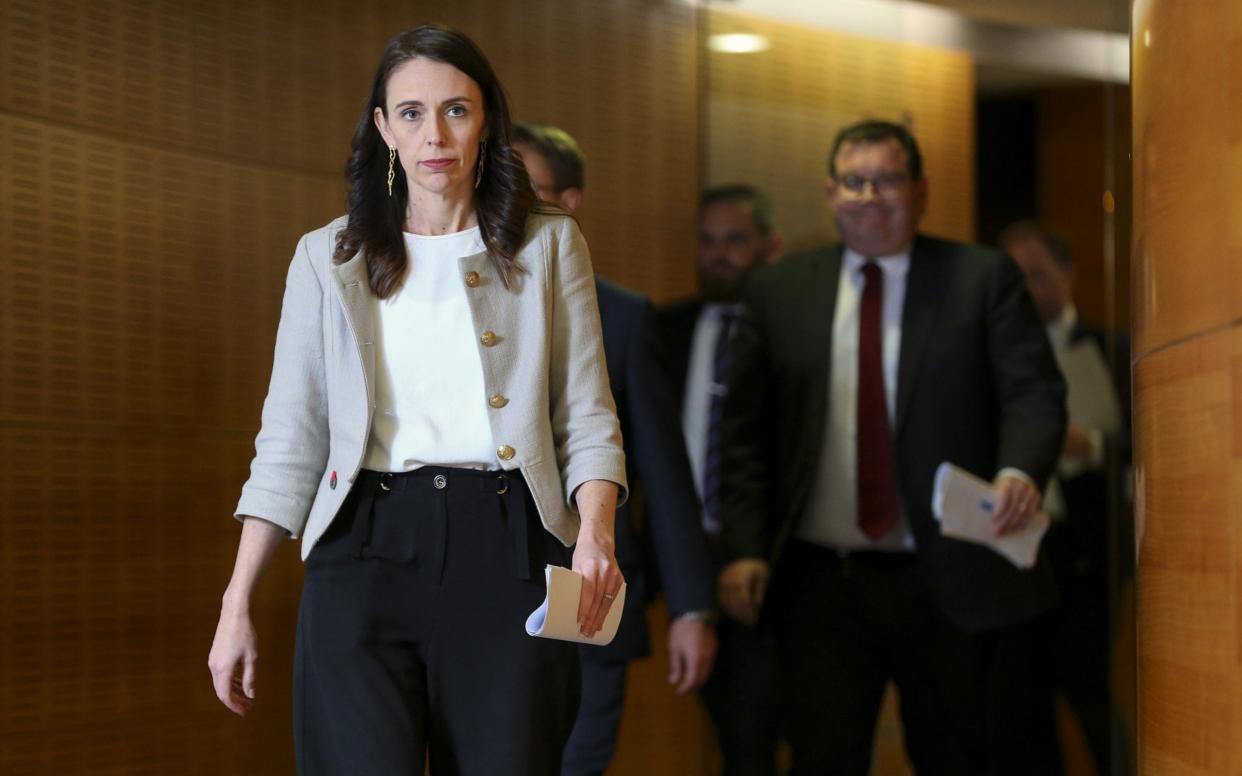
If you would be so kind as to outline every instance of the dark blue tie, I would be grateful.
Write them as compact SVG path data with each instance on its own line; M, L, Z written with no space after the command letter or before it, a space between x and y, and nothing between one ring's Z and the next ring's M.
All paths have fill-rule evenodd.
M703 488L703 528L710 536L721 532L720 512L720 488L723 476L722 465L723 452L722 437L722 421L724 405L728 385L731 355L730 340L737 313L726 309L719 314L719 328L714 347L712 378L709 388L710 397Z

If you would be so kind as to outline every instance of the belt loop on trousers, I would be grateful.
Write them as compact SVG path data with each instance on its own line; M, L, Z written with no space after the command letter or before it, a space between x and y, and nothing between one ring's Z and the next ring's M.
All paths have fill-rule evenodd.
M513 490L508 475L501 473L497 475L496 492L506 507L505 512L512 541L517 565L518 579L529 580L531 576L529 549L528 513L527 500L524 489Z
M374 502L376 486L389 490L384 484L382 477L374 481L371 476L364 474L359 483L360 487L359 501L354 513L354 523L351 530L351 542L353 549L353 556L357 559L362 559L364 551L371 541L371 528L374 517Z

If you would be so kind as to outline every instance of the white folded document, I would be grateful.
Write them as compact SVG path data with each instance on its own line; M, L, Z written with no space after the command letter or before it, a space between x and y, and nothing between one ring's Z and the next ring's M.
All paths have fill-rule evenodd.
M945 461L937 469L932 500L932 512L941 524L942 535L987 546L1003 556L1019 568L1028 569L1034 566L1041 541L1049 526L1049 516L1044 512L1037 512L1023 529L1000 536L995 535L991 517L996 496L991 484Z
M589 638L583 636L578 627L577 617L583 577L578 572L562 567L548 565L545 570L547 595L540 607L530 614L526 622L527 633L532 636L596 645L607 645L614 639L620 623L626 594L626 585L623 583L606 616L602 628Z

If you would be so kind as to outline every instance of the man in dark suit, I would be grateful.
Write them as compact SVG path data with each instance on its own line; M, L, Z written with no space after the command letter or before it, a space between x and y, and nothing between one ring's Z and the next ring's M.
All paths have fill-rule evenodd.
M826 190L843 244L792 256L756 273L748 287L734 348L733 379L724 410L725 453L722 504L726 566L719 579L721 607L743 621L763 620L775 629L783 681L784 720L796 774L868 774L876 716L888 680L897 684L908 753L920 774L1058 773L1061 765L1047 750L1052 712L1024 678L1040 657L1029 648L1029 624L1056 604L1056 586L1046 561L1025 572L985 546L943 537L930 507L937 467L946 460L993 483L992 525L997 535L1024 530L1040 504L1040 488L1052 473L1065 432L1065 387L1014 261L988 249L923 236L917 232L929 191L916 141L904 126L871 120L844 129L832 144Z
M620 628L613 643L605 647L584 646L580 651L583 683L580 711L563 757L562 773L567 776L603 773L613 758L622 710L628 661L650 654L645 606L656 591L654 581L648 579L647 547L654 549L670 618L668 645L671 668L669 681L682 694L700 686L710 673L717 641L710 623L714 610L713 578L706 542L697 525L699 505L692 486L689 464L678 430L677 409L662 355L651 331L652 305L648 298L598 277L596 282L608 371L622 431L631 487L638 486L644 495L646 518L642 532L628 503L617 510L616 556L629 586ZM513 139L541 199L573 212L580 204L584 181L584 157L572 137L560 129L544 125L517 124Z
M1038 222L1027 220L1010 225L1000 234L999 245L1016 260L1026 279L1026 285L1064 371L1071 394L1106 396L1117 411L1115 419L1099 412L1093 417L1071 417L1061 457L1045 498L1045 509L1054 519L1045 544L1061 595L1061 607L1049 615L1046 622L1052 686L1062 691L1079 718L1099 774L1113 773L1112 760L1126 761L1125 752L1113 753L1111 743L1116 716L1112 711L1110 696L1110 576L1119 588L1131 578L1133 557L1128 506L1123 483L1130 473L1130 375L1128 338L1080 320L1073 298L1077 268L1067 240ZM1112 344L1112 368L1092 371L1079 366L1084 349L1103 365ZM1110 559L1110 541L1122 548Z
M669 353L675 391L682 401L682 425L700 499L705 503L702 521L705 532L718 547L720 533L719 498L720 417L733 326L739 313L743 288L750 273L772 260L780 246L768 198L751 185L738 184L708 187L699 198L698 296L659 308L656 326ZM714 670L700 693L716 729L726 776L768 776L775 773L778 730L775 651L772 636L723 614L716 627L720 645Z

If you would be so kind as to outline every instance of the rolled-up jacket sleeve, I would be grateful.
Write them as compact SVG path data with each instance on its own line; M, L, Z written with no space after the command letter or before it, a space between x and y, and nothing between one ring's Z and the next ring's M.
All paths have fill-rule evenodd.
M551 352L549 376L552 427L557 460L570 510L576 511L574 495L579 485L591 480L611 481L619 485L618 507L628 496L624 454L615 406L608 380L594 280L586 242L573 218L563 218L559 227L551 235L547 253L551 304Z
M300 242L289 267L276 340L272 372L249 478L242 490L234 517L255 516L283 527L295 539L303 530L327 461L329 446L327 401L322 317L324 288L312 265L305 237Z

